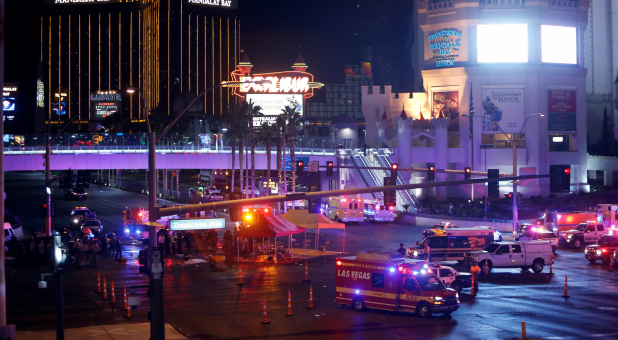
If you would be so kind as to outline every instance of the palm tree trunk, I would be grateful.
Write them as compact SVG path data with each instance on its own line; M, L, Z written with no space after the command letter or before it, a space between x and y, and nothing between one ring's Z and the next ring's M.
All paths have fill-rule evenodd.
M251 180L252 194L252 198L255 198L255 188L256 190L255 181L255 144L256 146L255 138L255 134L253 124L254 123L250 122L250 135L251 157Z
M240 178L240 187L241 197L243 196L242 195L244 184L243 180L244 176L243 171L243 167L244 161L243 163L244 157L244 138L241 138L239 148L239 158Z
M232 161L232 171L231 184L230 191L232 194L235 190L234 189L235 179L236 151L236 144L237 143L233 142L231 144L232 153L231 151Z
M294 134L294 130L293 125L290 125L289 134L289 144L291 161L292 173L292 193L295 193L296 179L296 170L295 172L296 164L295 154L294 141L295 141Z
M282 188L283 183L282 174L282 139L280 136L277 140L277 160L278 180L278 184L279 192L280 196L283 193Z
M270 196L270 188L271 168L271 145L270 136L269 138L266 142L266 146L267 166L267 186L265 196Z

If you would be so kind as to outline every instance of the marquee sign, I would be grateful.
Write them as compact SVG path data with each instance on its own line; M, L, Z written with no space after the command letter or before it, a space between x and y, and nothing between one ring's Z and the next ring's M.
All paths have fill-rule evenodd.
M291 71L257 74L250 76L244 75L239 69L231 73L234 82L251 82L266 81L270 83L262 84L244 84L238 87L234 87L232 93L243 98L248 94L302 94L305 99L312 97L314 89L324 86L324 84L313 82L314 78L312 74L300 71Z
M216 7L226 9L238 9L238 1L240 0L186 0L187 4L198 5L213 7Z
M437 68L455 66L455 58L459 58L462 34L462 30L451 28L449 29L444 29L432 32L428 37L430 50L432 51L433 57L436 63L435 65Z
M102 118L110 115L121 110L122 97L118 92L114 91L104 91L102 92L98 92L92 93L90 97L91 105L91 117L96 118Z
M115 3L119 3L122 1L120 0L45 0L45 5L49 6L66 5L90 4L102 4Z

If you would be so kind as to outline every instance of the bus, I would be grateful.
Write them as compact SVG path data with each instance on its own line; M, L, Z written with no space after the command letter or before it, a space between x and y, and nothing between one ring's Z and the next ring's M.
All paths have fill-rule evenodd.
M327 206L327 210L326 212L329 218L338 222L364 222L364 202L363 198L342 196L343 197L330 197Z

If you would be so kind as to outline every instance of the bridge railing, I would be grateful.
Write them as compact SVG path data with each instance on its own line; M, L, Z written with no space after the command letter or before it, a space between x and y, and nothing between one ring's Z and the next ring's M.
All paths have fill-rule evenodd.
M52 154L79 154L100 153L104 154L125 153L147 153L149 149L145 146L98 146L51 146ZM231 154L232 148L228 146L221 147L177 146L156 146L157 153L165 154L170 153L183 154L187 153L196 154ZM29 147L24 146L20 147L4 147L5 154L11 155L45 154L45 146L39 146ZM296 148L294 153L298 156L314 155L319 156L335 156L336 149ZM266 154L266 148L258 148L256 150L256 154ZM276 155L276 148L272 148L271 153ZM286 153L290 155L290 149L286 147ZM246 148L245 152L250 152L250 148ZM238 154L238 147L236 151Z

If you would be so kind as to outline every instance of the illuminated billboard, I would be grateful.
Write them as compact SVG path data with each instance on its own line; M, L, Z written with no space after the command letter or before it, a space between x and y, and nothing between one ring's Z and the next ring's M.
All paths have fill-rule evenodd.
M10 84L6 83L3 88L3 108L4 114L3 121L14 121L17 108L17 100L19 96L19 88L18 84Z
M526 24L501 24L497 25L477 25L477 61L480 63L523 63L528 62L528 29Z
M577 45L577 28L572 27L541 25L542 60L543 63L576 64L578 60Z
M524 88L514 87L512 88L482 88L481 92L483 100L483 116L490 119L483 119L483 134L499 134L503 131L507 133L519 133L524 123Z
M303 116L303 95L299 94L246 94L246 102L252 101L254 105L262 107L260 112L265 115L261 117L254 117L253 126L261 126L263 122L268 122L271 126L286 106L292 107L296 107L296 112Z
M305 99L313 96L313 89L323 87L323 84L314 82L312 74L300 71L294 71L278 72L262 74L255 74L251 76L245 76L239 69L231 73L234 82L242 82L247 83L233 88L233 94L243 98L248 94L256 93L269 94L297 94L302 95ZM251 84L258 81L266 81L266 83L260 84Z
M94 4L120 3L122 1L120 0L45 0L45 5L49 6L68 5Z
M103 118L121 110L121 106L122 100L121 96L118 92L112 91L104 91L100 92L92 93L90 98L91 102L91 118L95 119L99 118Z
M226 9L238 9L238 1L240 0L186 0L186 4L198 5L212 7L216 7Z

